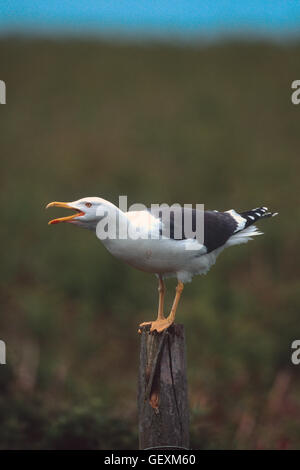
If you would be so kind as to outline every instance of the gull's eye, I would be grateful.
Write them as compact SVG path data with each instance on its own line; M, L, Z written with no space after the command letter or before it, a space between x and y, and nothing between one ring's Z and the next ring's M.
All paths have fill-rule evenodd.
M85 206L89 208L92 206L92 203L88 202L87 203L86 201Z

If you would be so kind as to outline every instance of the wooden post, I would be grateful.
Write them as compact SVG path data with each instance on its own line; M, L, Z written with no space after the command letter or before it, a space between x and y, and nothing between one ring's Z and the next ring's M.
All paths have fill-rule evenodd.
M158 448L189 449L189 415L186 368L185 338L183 325L175 324L160 334L149 332L149 325L142 328L139 372L138 393L139 435L139 449Z

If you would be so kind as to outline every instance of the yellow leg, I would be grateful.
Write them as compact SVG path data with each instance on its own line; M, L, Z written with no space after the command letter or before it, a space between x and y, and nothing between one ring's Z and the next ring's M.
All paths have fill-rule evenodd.
M180 281L179 280L176 289L176 293L172 307L169 315L167 318L170 324L174 323L177 309L182 292L184 288L184 284Z
M176 312L178 305L184 286L182 282L178 281L176 289L176 293L169 317L165 318L163 312L163 306L165 290L165 287L162 279L160 277L159 282L159 303L157 320L150 322L144 322L140 324L140 328L146 325L151 324L150 332L156 331L160 333L166 329L174 323Z
M157 320L162 319L164 319L164 312L163 314L164 307L164 303L165 291L166 291L164 282L162 278L160 276L159 281L159 285L158 290L159 294L159 298L158 313Z
M159 284L158 288L159 296L158 310L157 319L154 321L144 322L139 325L141 327L151 324L151 326L150 331L154 331L155 328L161 324L166 320L164 316L163 310L164 308L165 286L163 279L159 276ZM140 334L140 329L138 331Z

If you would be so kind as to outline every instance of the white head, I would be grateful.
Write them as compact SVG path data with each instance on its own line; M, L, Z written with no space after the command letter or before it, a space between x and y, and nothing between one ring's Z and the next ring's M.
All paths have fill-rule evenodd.
M62 222L66 222L86 228L91 229L96 229L97 223L104 217L106 213L106 209L114 207L117 209L112 203L101 198L97 197L86 197L73 202L52 202L47 205L46 208L53 207L60 207L71 210L75 211L75 214L65 217L54 219L48 222L49 225L56 224Z

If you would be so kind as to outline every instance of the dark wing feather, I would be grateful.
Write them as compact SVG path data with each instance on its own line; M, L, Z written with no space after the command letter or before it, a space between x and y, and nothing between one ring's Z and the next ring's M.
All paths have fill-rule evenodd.
M186 223L187 227L189 227L192 221L192 231L196 232L196 217L202 215L203 217L203 212L190 208L179 207L170 208L160 208L149 210L154 217L158 218L162 221L161 234L175 240L183 240L191 237L187 236L184 229ZM228 213L213 211L204 211L204 244L208 253L225 244L230 237L236 230L238 225L234 218ZM203 240L198 240L202 243L203 243Z
M224 245L230 237L234 234L236 230L238 225L236 221L229 213L210 211L205 211L204 222L204 234L205 246L207 247L207 251L210 252Z
M277 213L273 213L266 207L258 207L258 208L239 213L246 221L245 228L253 224L257 221L263 218L273 217L273 216L277 215Z

